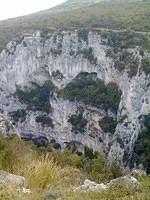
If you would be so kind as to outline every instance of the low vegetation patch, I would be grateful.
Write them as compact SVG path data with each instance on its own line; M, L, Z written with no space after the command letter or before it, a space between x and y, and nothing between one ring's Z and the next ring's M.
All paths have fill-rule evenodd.
M26 88L23 90L18 88L15 94L18 98L19 98L20 102L27 104L27 108L30 110L43 111L49 113L51 109L51 106L49 101L51 93L52 95L54 88L54 87L51 81L48 81L44 83L43 86L36 85L35 84L33 88Z
M110 109L111 110L115 112L117 111L120 100L121 94L121 92L116 84L111 82L106 85L104 83L102 80L94 80L88 76L84 74L80 74L82 75L79 75L70 83L64 89L59 92L59 96L63 96L62 97L70 100L71 101L81 101L89 105L101 108L103 108L106 110Z
M139 136L135 144L134 151L134 158L137 164L138 165L142 163L144 166L145 167L150 167L150 114L146 116L144 124L145 128L143 129L139 135Z
M146 75L150 74L150 57L145 57L144 59L143 57L142 64L142 69Z
M118 185L112 189L109 189L105 191L95 192L91 191L85 192L80 191L76 191L72 188L75 188L82 184L83 181L88 178L99 183L104 182L109 182L109 180L122 176L122 171L115 161L111 164L109 164L105 156L105 155L95 152L87 147L85 149L85 155L77 155L77 154L67 150L61 151L55 150L49 146L45 148L38 148L33 144L29 142L22 141L19 137L15 135L5 138L0 134L0 170L23 176L28 180L28 185L32 192L33 193L28 194L24 194L21 188L16 188L15 185L10 185L6 186L0 183L0 198L3 200L41 200L56 199L60 198L66 200L74 200L78 199L87 200L98 200L101 198L105 200L112 199L124 199L128 200L132 198L145 200L149 199L150 190L149 192L150 179L147 177L140 177L140 182L143 186L143 189L138 189L126 188Z
M104 117L99 123L99 124L101 128L104 132L109 132L113 134L115 132L116 124L117 126L117 121L115 120L111 117Z
M72 124L72 131L74 131L76 133L80 132L80 133L84 132L84 129L87 124L87 120L84 118L83 118L82 114L78 114L80 115L71 115L69 119L68 118L68 122Z
M43 124L41 125L43 126L47 126L53 128L54 127L53 122L51 118L45 115L40 115L36 117L36 122Z
M113 48L114 48L114 53L120 51L122 49L134 48L138 46L141 47L141 50L150 49L149 42L149 36L145 34L140 34L132 31L118 32L107 32L103 31L102 33L101 31L101 36L106 39L107 43L107 45Z
M20 122L18 121L23 122L24 122L26 118L27 113L26 112L26 111L22 109L20 110L19 110L9 113L12 118L14 122Z
M94 53L92 47L87 48L81 49L76 52L76 56L79 55L81 55L82 53L83 57L83 58L87 59L91 62L89 63L96 65L97 63L97 59L94 55Z
M132 52L128 52L130 51L123 49L125 50L120 51L120 52L116 58L115 59L115 65L114 63L115 68L119 70L121 72L125 70L127 71L130 78L131 78L137 74L139 63L138 59L134 56Z
M89 31L85 29L80 29L78 32L78 36L79 42L84 41L88 44L88 39Z

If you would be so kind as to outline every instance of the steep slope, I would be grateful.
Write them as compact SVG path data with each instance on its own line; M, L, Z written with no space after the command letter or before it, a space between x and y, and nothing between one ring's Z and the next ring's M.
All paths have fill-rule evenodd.
M13 19L8 19L10 20L0 22L0 49L2 50L9 41L26 33L32 33L38 29L43 30L47 29L51 30L60 29L79 29L82 27L90 27L88 28L94 27L120 29L128 29L142 31L146 31L146 32L150 31L149 21L150 21L149 13L150 1L137 1L139 0L131 1L101 1L103 2L97 1L76 1L70 0L61 5L60 5L55 8L44 11L30 15Z
M149 9L150 5L149 1L96 1L80 1L70 0L61 5L54 8L27 16L0 22L0 43L1 47L0 60L0 113L4 118L13 122L14 128L20 134L22 138L35 140L40 145L50 143L57 149L64 148L70 148L83 154L85 145L97 151L105 152L110 160L116 158L126 165L134 163L133 158L134 143L137 139L140 132L145 126L146 120L150 113L150 64ZM11 134L6 126L5 134ZM141 143L138 138L138 143Z
M110 34L85 31L68 31L64 32L57 32L45 35L38 33L24 37L20 40L10 42L5 49L0 55L0 67L1 73L0 78L1 92L0 96L1 114L7 118L13 121L16 128L23 138L31 139L36 137L40 141L47 140L57 148L73 148L82 153L85 145L94 149L94 150L106 152L111 159L117 157L120 161L129 162L132 155L134 144L144 123L144 117L150 113L150 92L149 65L150 61L148 52L144 52L135 46L138 44L130 43L132 48L127 47L120 41L114 40L114 37L118 39L120 34L108 33Z

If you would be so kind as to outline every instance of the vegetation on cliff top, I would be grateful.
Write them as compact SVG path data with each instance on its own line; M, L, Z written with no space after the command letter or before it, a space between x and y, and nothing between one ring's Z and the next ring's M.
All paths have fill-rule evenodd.
M61 30L64 29L79 29L82 27L91 29L93 28L124 29L138 31L142 31L146 32L150 31L150 16L149 12L150 2L148 1L141 1L137 0L129 1L106 1L108 2L98 0L92 1L87 1L81 0L83 1L68 1L61 5L55 8L30 15L13 19L5 20L0 22L0 50L2 50L9 41L16 37L21 36L26 33L29 33L37 30L37 29L41 30L48 29L49 31L57 29Z

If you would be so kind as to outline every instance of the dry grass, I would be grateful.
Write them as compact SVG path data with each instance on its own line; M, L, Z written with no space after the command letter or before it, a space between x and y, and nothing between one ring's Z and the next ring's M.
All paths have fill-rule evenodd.
M57 186L61 184L60 175L60 168L56 163L52 157L51 154L47 153L48 154L44 155L40 158L36 160L31 161L31 163L29 163L28 168L26 171L25 177L27 177L29 182L29 186L32 188L37 188L44 189L49 186Z
M7 151L9 147L13 153L13 156L9 158L7 162L11 166L7 169L9 169L15 174L24 176L28 181L28 185L32 192L31 194L25 194L21 191L23 189L13 185L0 185L0 200L58 200L56 199L63 200L150 200L150 177L144 176L137 177L142 186L141 188L125 188L121 186L115 188L100 192L80 192L82 191L73 192L75 188L82 184L83 180L87 178L89 174L85 173L76 166L81 166L81 161L79 162L78 158L75 156L70 157L72 153L68 153L54 152L59 155L56 159L56 155L51 153L46 153L46 150L41 152L34 147L30 144L24 143L16 138L10 139L12 138L7 139L7 143L6 147L1 151L1 155L5 153L5 148ZM95 166L99 165L104 170L104 174L110 174L110 171L105 169L104 165L100 165L103 161L102 158L97 161ZM1 139L1 147L4 147L5 139ZM7 171L3 165L2 171ZM59 164L53 159L59 160ZM16 159L12 161L15 155ZM70 164L73 163L73 166Z

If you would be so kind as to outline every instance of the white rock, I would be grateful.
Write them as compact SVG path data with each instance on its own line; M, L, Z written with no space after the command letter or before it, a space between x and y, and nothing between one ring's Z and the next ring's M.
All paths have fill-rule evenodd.
M27 182L25 178L21 176L16 175L4 172L0 172L0 183L3 184L13 184L24 187L27 187Z
M113 58L106 57L106 50L109 48L103 43L104 39L98 33L90 32L88 38L88 45L85 41L79 42L78 32L70 32L54 33L51 38L42 43L41 38L39 33L24 37L24 38L20 43L12 41L7 45L6 49L0 55L0 113L4 116L10 118L10 112L26 108L26 105L21 104L18 100L11 95L16 91L16 86L23 87L30 87L32 82L42 84L51 77L54 84L59 88L66 86L71 81L82 71L91 72L96 72L98 77L106 83L112 81L116 83L122 91L122 95L117 115L118 119L120 119L125 116L123 121L117 125L114 135L110 134L111 133L104 134L99 125L99 120L106 116L105 111L87 106L84 107L84 116L88 121L85 131L86 135L81 133L77 134L72 133L72 128L68 120L70 115L78 113L79 109L84 105L61 100L63 99L50 99L53 111L51 115L55 125L54 129L47 127L43 127L35 121L39 112L29 112L25 121L16 123L17 130L22 133L24 132L31 133L35 135L39 135L44 134L50 141L53 137L62 147L67 142L74 141L90 147L97 151L104 151L108 153L109 160L117 156L118 160L123 160L124 155L128 158L132 155L133 145L139 133L141 126L139 122L139 118L150 113L150 77L140 72L130 80L126 71L119 73L115 68ZM91 62L79 51L93 47L93 52L94 58L97 58L97 63L96 65ZM141 57L137 49L128 49L127 51L137 58L141 61ZM63 79L52 77L52 73L58 71L63 75ZM75 52L75 56L71 55L71 51ZM110 149L108 144L111 144Z
M22 191L24 194L31 194L32 193L30 189L23 188Z

